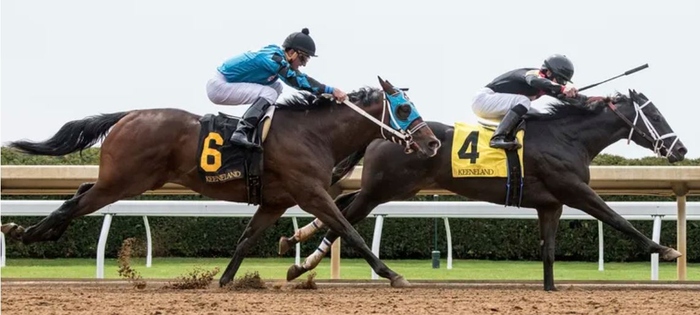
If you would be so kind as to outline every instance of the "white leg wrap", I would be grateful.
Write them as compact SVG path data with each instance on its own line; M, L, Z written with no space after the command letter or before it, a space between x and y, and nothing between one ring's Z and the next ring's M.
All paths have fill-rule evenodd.
M320 262L326 254L331 245L331 244L325 237L316 251L307 257L302 265L306 270L310 270L315 268Z
M318 230L323 227L323 223L318 219L314 219L314 220L305 226L301 228L295 232L294 237L298 242L302 242L309 238L311 236Z

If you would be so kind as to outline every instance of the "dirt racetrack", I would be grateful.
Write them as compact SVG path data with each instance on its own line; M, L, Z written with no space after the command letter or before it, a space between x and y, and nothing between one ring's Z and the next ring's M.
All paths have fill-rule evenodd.
M208 289L190 290L164 289L165 282L148 281L146 288L139 291L125 281L35 281L2 279L2 314L153 314L385 314L652 314L700 314L700 284L627 284L558 282L558 292L543 292L540 282L497 283L471 282L443 283L413 282L413 287L406 289L392 289L386 282L372 283L359 282L351 283L318 282L318 288L314 290L293 289L291 283L276 289L273 282L267 282L268 288L260 290L250 289L235 291L219 288L214 282Z

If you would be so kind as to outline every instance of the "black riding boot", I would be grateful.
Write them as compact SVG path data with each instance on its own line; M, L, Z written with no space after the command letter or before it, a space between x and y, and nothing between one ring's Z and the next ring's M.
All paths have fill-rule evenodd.
M262 151L262 147L251 142L252 135L255 128L263 116L270 105L268 101L263 98L258 98L246 111L239 121L236 129L230 139L233 145L243 146L247 149L251 149L259 151Z
M525 106L519 104L509 110L498 126L493 136L490 141L490 146L493 148L499 148L507 150L516 150L521 148L521 145L515 136L512 141L507 141L506 137L511 134L523 115L528 112Z

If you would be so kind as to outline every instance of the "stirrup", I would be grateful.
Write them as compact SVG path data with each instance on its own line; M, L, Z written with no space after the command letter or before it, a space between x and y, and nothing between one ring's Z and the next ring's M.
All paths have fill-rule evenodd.
M244 148L261 152L263 150L261 146L249 140L248 141L248 136L245 132L241 131L238 131L233 133L232 137L230 139L231 144L234 146L244 147ZM242 138L236 138L237 133Z
M522 147L517 138L512 141L507 141L505 137L499 136L491 139L489 143L490 147L494 148L498 148L506 150L516 150L521 148Z

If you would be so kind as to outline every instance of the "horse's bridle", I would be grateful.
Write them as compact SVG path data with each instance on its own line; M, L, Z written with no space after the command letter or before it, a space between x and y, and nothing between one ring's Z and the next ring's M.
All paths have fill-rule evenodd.
M415 141L413 139L412 135L419 130L428 125L424 121L411 128L408 130L397 130L384 123L387 111L389 112L389 118L396 122L393 111L390 108L389 100L383 94L383 99L382 120L378 120L351 102L347 99L343 102L348 106L380 127L381 134L384 139L404 146L404 152L407 154L414 152ZM389 134L390 135L385 134L385 129Z
M416 132L422 128L427 126L427 122L422 121L411 128L407 130L402 129L398 131L395 129L391 128L392 133L388 138L385 134L384 128L380 128L381 135L384 139L404 146L404 151L407 155L413 152L413 148L412 148L415 144L412 135ZM392 110L386 108L390 108L388 99L384 96L384 102L382 114L382 118L381 122L386 126L384 123L386 116L387 111L389 112L389 118L397 125L396 119L394 114Z
M654 153L658 156L668 158L679 139L675 133L668 133L660 136L643 111L644 106L645 107L652 102L648 99L643 105L639 106L632 96L629 97L635 109L635 116L634 121L631 121L621 113L619 111L611 99L608 103L608 107L631 128L627 141L629 145L632 138L633 132L635 132L652 144ZM636 124L640 116L650 134L648 134L635 125ZM671 137L675 137L675 139L669 148L665 147L663 140ZM665 155L660 154L662 149L667 150Z

